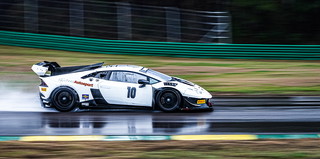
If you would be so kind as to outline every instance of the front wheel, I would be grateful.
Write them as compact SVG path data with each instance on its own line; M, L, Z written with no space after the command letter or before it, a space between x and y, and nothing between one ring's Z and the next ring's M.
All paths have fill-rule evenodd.
M177 111L180 107L181 103L181 96L176 90L172 89L167 89L159 92L156 98L156 102L158 106L162 111L169 112Z
M52 94L52 103L56 110L60 111L61 112L68 112L74 110L78 105L79 101L77 93L72 89L68 87L58 87Z

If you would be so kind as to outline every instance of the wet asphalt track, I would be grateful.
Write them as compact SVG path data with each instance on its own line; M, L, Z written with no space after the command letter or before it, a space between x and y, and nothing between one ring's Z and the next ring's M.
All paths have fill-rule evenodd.
M84 110L72 113L62 113L42 108L35 111L0 111L0 136L9 135L104 135L152 135L211 134L284 134L288 133L297 134L320 133L320 106L288 106L256 107L252 106L248 107L237 107L226 106L222 107L215 107L215 112L194 112L164 113L159 111L141 110L118 110L86 111Z

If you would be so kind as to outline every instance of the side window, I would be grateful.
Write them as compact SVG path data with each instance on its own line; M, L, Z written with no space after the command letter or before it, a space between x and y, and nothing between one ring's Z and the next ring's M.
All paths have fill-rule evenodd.
M131 72L119 71L115 71L111 73L110 78L109 80L114 81L124 82L133 83L138 83L139 78L140 79L144 79L147 80L147 77L143 75L137 73Z
M80 78L85 79L90 77L94 77L99 73L95 72L93 73L91 73Z
M154 84L159 82L161 82L153 78L149 78L149 80L150 84Z
M109 79L110 81L114 81L125 82L124 76L124 72L113 71L113 73L112 71Z
M102 71L104 72L100 72L95 75L95 78L104 79L104 80L108 80L108 78L109 72L107 71Z
M138 83L138 80L141 79L147 80L148 78L146 76L136 73L132 73L132 74L128 76L128 81L131 83Z

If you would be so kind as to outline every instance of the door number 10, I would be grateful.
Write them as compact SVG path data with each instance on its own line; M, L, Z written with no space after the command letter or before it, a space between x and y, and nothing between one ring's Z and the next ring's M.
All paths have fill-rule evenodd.
M127 87L128 93L127 94L127 98L135 98L136 94L136 88L134 87Z

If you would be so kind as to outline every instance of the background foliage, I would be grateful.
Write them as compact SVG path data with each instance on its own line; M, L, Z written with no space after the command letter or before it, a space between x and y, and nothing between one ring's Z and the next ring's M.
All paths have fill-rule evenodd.
M229 11L232 16L233 43L275 44L309 44L320 45L320 22L319 18L320 12L320 0L234 0L163 0L159 1L141 0L87 0L83 3L95 2L99 3L106 2L128 2L132 4L169 7L176 7L186 9L210 11ZM39 19L46 20L44 19L61 20L59 26L68 28L68 10L70 1L77 1L75 0L38 0L39 8L40 11L44 9L49 12L48 7L52 6L61 7L61 10L54 10L50 13L43 15L39 13ZM2 30L1 26L8 25L3 22L13 19L6 19L8 14L9 16L21 15L21 18L15 18L16 23L10 23L10 28L23 28L23 5L25 0L1 0L0 7L0 29ZM98 27L102 22L93 22L94 24L98 23L96 28L88 28L94 30L102 30L106 29L110 32L114 32L115 28L104 28ZM106 6L98 6L94 9L97 11L106 11ZM157 39L144 39L142 40L157 41ZM56 31L67 32L68 30L61 29ZM57 16L57 13L67 16L61 17ZM18 12L13 12L13 10L22 10ZM42 30L47 30L51 28L42 28ZM11 31L22 31L18 29ZM46 22L39 22L48 25ZM155 21L155 25L160 22ZM89 16L93 15L85 15Z

